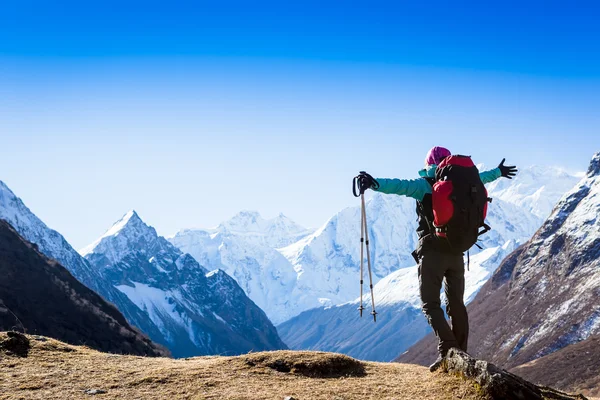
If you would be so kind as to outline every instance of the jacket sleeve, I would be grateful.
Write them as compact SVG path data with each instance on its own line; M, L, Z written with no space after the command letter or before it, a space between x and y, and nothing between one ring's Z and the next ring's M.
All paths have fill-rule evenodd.
M501 172L499 168L496 168L491 170L485 171L480 173L480 178L484 184L490 183L501 177Z
M373 189L376 191L387 194L393 194L407 196L421 201L426 194L431 193L431 185L424 179L414 179L410 180L402 179L388 179L378 178L376 179L380 186L378 189Z

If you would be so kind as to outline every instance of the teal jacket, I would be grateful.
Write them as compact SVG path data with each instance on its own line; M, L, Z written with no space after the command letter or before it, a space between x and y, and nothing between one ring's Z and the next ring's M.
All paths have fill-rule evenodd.
M376 191L387 194L394 194L401 195L413 198L419 201L422 201L425 195L432 193L432 186L428 183L426 179L392 179L376 178L377 182L379 183L379 187ZM480 173L480 178L485 185L501 177L501 173L499 167L491 170ZM436 165L429 165L426 169L419 171L419 175L423 178L427 177L434 178L435 176Z

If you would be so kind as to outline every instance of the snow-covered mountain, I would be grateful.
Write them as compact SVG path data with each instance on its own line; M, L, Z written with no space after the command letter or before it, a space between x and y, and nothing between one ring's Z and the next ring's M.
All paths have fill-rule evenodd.
M212 354L236 354L252 351L281 349L286 347L263 311L253 303L235 281L221 270L207 271L190 255L179 250L164 238L159 236L154 229L143 222L135 211L130 211L118 221L94 243L81 250L81 254L117 289L124 294L145 313L159 329L173 355L177 357Z
M76 345L84 345L104 352L128 354L142 356L168 356L168 352L162 346L158 346L147 337L131 326L117 309L73 277L62 265L39 252L35 245L25 240L8 222L0 219L0 331L18 329L33 334L48 336Z
M234 278L254 302L263 309L274 323L282 322L293 316L296 308L292 293L297 275L289 261L276 249L304 238L312 232L295 223L281 214L272 220L265 220L256 212L243 211L214 229L206 230L183 230L168 240L181 250L190 254L203 265L210 269L221 269Z
M313 232L301 226L282 214L272 219L265 219L261 217L259 213L250 211L242 211L229 220L223 223L213 230L213 233L220 233L227 232L235 236L244 238L246 242L266 246L273 248L280 248L296 242Z
M226 230L214 233L198 230L186 230L179 233L169 240L183 251L190 254L201 263L211 269L219 268L235 279L245 292L257 305L263 309L274 323L279 323L293 316L294 304L291 293L296 281L296 274L288 260L276 250L263 244L248 242L245 236L238 236Z
M354 299L357 293L360 258L360 207L356 206L342 211L328 221L326 225L311 236L295 244L280 250L293 265L298 274L295 292L300 304L311 306L339 304ZM411 253L417 245L416 229L417 225L414 200L399 196L375 193L366 205L371 248L374 284L394 271L414 265ZM493 248L504 245L508 240L521 240L528 237L536 230L540 223L539 219L527 211L499 200L489 207L488 222L494 230L482 237L482 247Z
M516 177L512 180L500 179L488 185L488 189L493 197L516 205L520 207L524 207L538 217L544 220L549 216L558 199L575 185L580 178L567 172L563 169L558 167L550 167L530 166L520 170Z
M530 240L506 258L469 307L471 318L471 353L506 368L510 368L539 358L600 333L600 201L600 152L593 157L586 175L571 190L562 197L547 220ZM435 339L427 337L402 357L402 361L424 363L433 356L430 348Z
M240 224L236 220L263 220L255 213L244 212L213 230L183 230L168 240L183 251L189 253L209 268L221 268L236 279L249 296L264 310L274 323L280 323L310 308L346 302L356 297L357 278L359 258L360 207L353 207L344 210L332 217L322 228L311 234L305 229L295 229L303 235L299 241L282 248L271 247L265 240L256 240L255 229L248 234L239 227L255 224ZM374 279L378 280L393 271L411 265L412 258L408 249L416 244L414 204L397 196L385 196L376 194L367 204L375 272ZM271 242L284 243L288 239Z
M24 204L22 200L13 193L4 182L0 181L0 218L10 223L20 235L30 242L36 244L41 252L48 257L55 259L62 265L78 280L113 304L117 304L119 309L130 323L140 329L158 343L165 344L158 329L145 313L144 313L123 294L115 288L108 282L83 258L70 245L61 234L50 228L44 223Z
M342 210L312 234L280 215L281 224L269 224L256 213L243 212L213 230L184 230L169 239L174 245L193 256L208 268L221 268L234 278L246 292L267 314L274 323L278 324L311 308L339 304L353 300L357 295L360 242L360 208L356 206ZM398 196L373 193L367 203L367 211L373 260L373 278L375 282L399 269L411 266L415 263L410 254L416 246L416 217L414 200ZM484 248L502 247L508 240L526 240L541 224L543 220L517 204L495 199L489 209L488 221L494 229L482 238ZM557 176L541 172L536 174L538 186L519 186L520 193L525 197L533 195L541 187L552 188ZM265 225L291 227L277 230L272 240L265 240ZM549 196L557 200L559 190L554 190ZM510 188L510 183L521 184L516 178L502 189ZM284 247L278 247L285 242L292 243ZM302 238L294 242L293 236ZM285 235L294 231L297 235ZM491 197L497 192L490 190Z
M401 269L398 265L395 271L381 280L374 289L379 315L377 323L363 326L369 322L358 320L357 300L334 307L322 307L310 310L278 326L280 334L285 342L293 349L315 349L329 351L340 351L364 359L390 361L422 337L428 330L425 318L421 315L416 267ZM494 229L482 238L484 250L472 253L470 270L466 272L466 282L465 301L470 301L506 256L521 243L529 239L543 222L527 208L495 198L489 208L487 221ZM380 221L394 221L394 226L402 221L413 233L417 222L405 216L392 219L387 216L388 211L379 207L371 210L367 206L367 213L379 213ZM375 232L373 242L383 242L385 246L395 246L393 251L408 254L414 247L414 242L380 239ZM356 298L358 273L356 269L348 275L354 284L351 290ZM409 200L389 195L384 198L389 201L415 205ZM522 187L521 192L526 196L537 192L539 188L531 185L528 192ZM557 201L560 196L556 190L549 190L546 195L555 197L549 201ZM315 264L322 265L334 254L330 251ZM354 249L349 247L344 250L358 259L356 244ZM551 176L546 180L539 179L538 184L551 187ZM354 232L360 232L357 220L350 229ZM364 341L365 329L371 339ZM375 260L381 257L374 247ZM309 330L301 331L300 326L309 326ZM380 201L374 196L370 204ZM373 228L378 224L376 220L370 224ZM305 262L308 269L316 269ZM398 209L400 204L394 204L394 209ZM490 193L493 197L496 193L490 189ZM310 248L302 251L310 252ZM411 215L414 220L414 210ZM389 257L385 262L390 263Z
M361 319L358 315L359 298L347 303L329 307L320 307L306 311L276 327L280 335L292 349L317 350L339 352L360 359L378 361L390 361L430 332L427 322L421 312L418 285L417 266L397 270L379 281L374 288L378 322L374 323L370 314L371 309L370 294L366 288L363 300L366 311ZM504 246L487 249L471 257L469 270L466 274L466 301L470 301L477 291L490 276L502 258L517 246L514 241L508 241Z

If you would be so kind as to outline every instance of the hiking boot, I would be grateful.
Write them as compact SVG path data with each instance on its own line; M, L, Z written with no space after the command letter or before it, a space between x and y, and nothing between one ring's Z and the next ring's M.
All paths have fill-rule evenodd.
M429 368L430 370L430 372L434 372L438 370L443 364L445 360L444 356L438 355L438 357L433 364L431 364Z

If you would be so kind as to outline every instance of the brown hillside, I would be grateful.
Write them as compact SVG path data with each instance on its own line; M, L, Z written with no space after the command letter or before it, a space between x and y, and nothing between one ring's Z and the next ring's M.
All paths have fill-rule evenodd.
M0 399L89 399L92 393L99 399L281 399L290 396L295 400L314 399L350 400L355 399L457 399L472 400L486 398L477 394L474 382L441 372L432 374L425 368L413 365L389 363L361 362L343 355L331 353L282 351L255 353L232 357L211 356L180 359L127 356L99 352L86 347L73 346L49 338L0 332ZM585 399L580 396L552 396L553 399Z
M554 353L514 368L512 372L530 381L540 384L566 388L594 396L600 396L600 335L595 335L582 342L570 345Z
M111 304L78 281L62 265L40 253L35 245L26 241L5 220L0 220L0 330L18 330L33 334L47 335L74 344L82 344L107 352L139 355L156 356L164 355L168 352L155 344L128 323L123 315Z
M89 348L72 346L52 339L29 336L30 348L25 358L3 352L1 342L7 338L6 333L0 333L0 399L65 399L92 398L84 391L97 389L107 392L94 397L101 399L280 399L290 395L296 400L310 399L478 399L473 386L458 378L439 373L431 374L426 368L409 365L360 362L341 354L284 351L257 353L234 357L202 357L179 359L124 356L98 352Z

